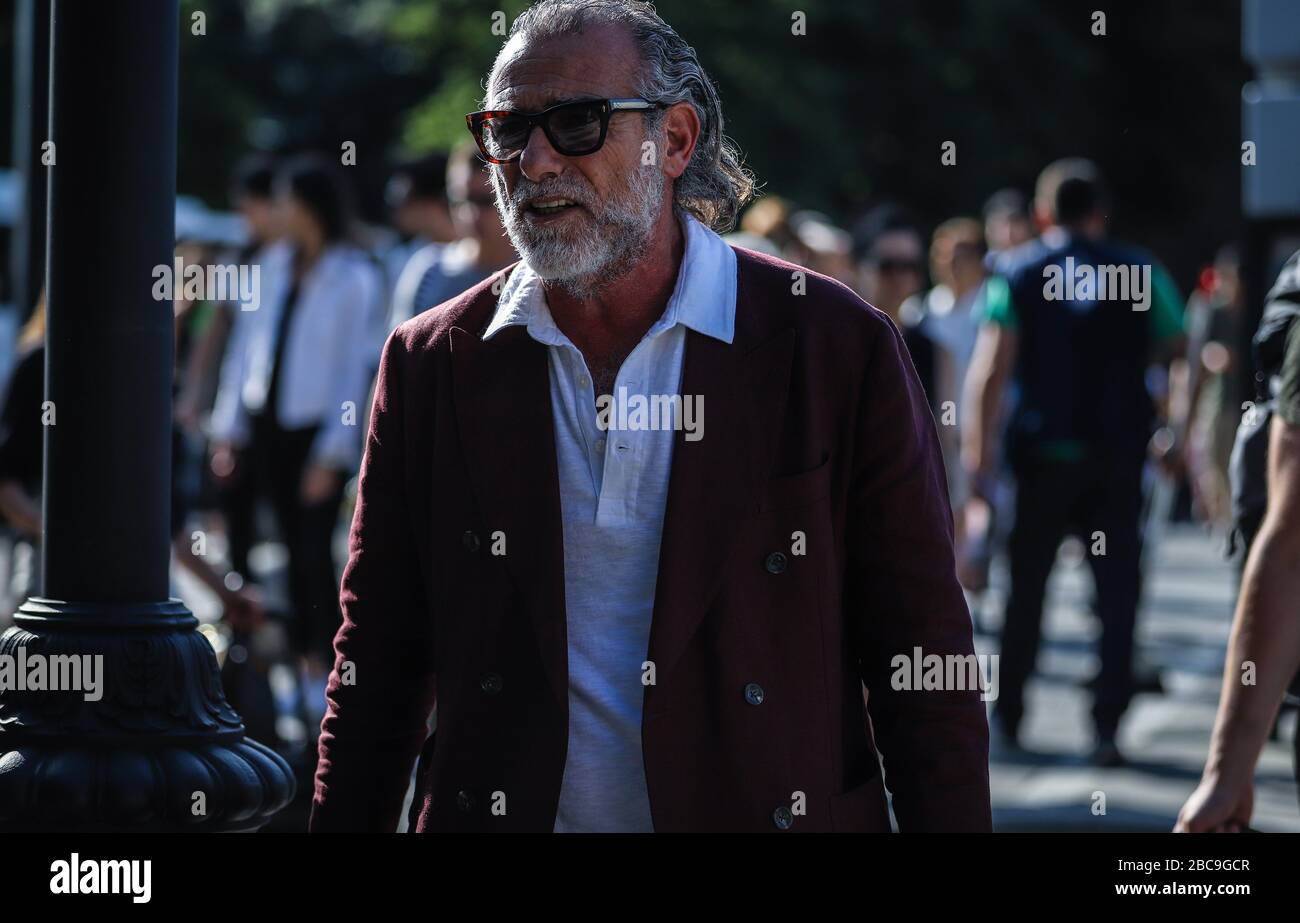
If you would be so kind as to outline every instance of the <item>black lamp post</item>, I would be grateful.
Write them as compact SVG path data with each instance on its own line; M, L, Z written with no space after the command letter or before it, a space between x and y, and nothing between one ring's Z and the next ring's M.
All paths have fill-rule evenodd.
M31 689L0 691L0 829L121 830L235 830L259 827L291 800L294 784L289 766L275 752L245 737L243 725L224 697L212 648L183 604L169 596L173 304L153 298L154 267L173 261L179 21L176 0L143 0L122 4L54 0L51 23L50 137L56 158L49 170L46 398L54 417L45 427L42 595L26 600L0 642L0 656L13 664L43 663L69 671L102 663L101 691Z

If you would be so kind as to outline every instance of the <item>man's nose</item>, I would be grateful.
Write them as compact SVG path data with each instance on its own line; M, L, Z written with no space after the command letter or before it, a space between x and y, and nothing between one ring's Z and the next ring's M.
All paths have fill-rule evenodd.
M563 171L565 158L555 151L544 131L539 124L531 130L525 147L519 159L519 167L524 176L534 182L540 182L545 176L557 176Z

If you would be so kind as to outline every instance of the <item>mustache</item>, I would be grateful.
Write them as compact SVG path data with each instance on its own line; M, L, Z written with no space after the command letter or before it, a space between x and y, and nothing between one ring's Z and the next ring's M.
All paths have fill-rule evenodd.
M521 177L509 196L508 203L511 209L516 212L522 211L534 200L545 197L557 197L569 199L582 206L590 208L592 198L590 186L575 177L559 177L539 183Z

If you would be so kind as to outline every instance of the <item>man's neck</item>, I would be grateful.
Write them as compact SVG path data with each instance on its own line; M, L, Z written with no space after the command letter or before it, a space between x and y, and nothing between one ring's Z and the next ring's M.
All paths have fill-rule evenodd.
M559 286L546 285L547 304L556 325L583 353L589 364L618 365L664 311L675 287L685 248L684 234L670 205L662 212L645 253L637 265L590 298L579 298Z

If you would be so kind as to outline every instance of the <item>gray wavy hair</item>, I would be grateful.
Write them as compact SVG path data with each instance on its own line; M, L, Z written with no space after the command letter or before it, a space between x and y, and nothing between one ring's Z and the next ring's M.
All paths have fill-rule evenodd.
M644 65L637 81L637 92L642 98L667 105L689 101L700 120L701 132L686 171L674 182L674 203L720 234L733 229L740 210L755 192L755 176L746 166L735 143L725 136L721 102L715 85L699 63L696 51L659 16L652 3L636 0L540 0L515 18L508 37L542 38L580 32L595 25L614 24L625 26L640 52ZM662 109L647 117L651 130L657 130L663 119ZM499 55L488 81L488 90L502 59Z

